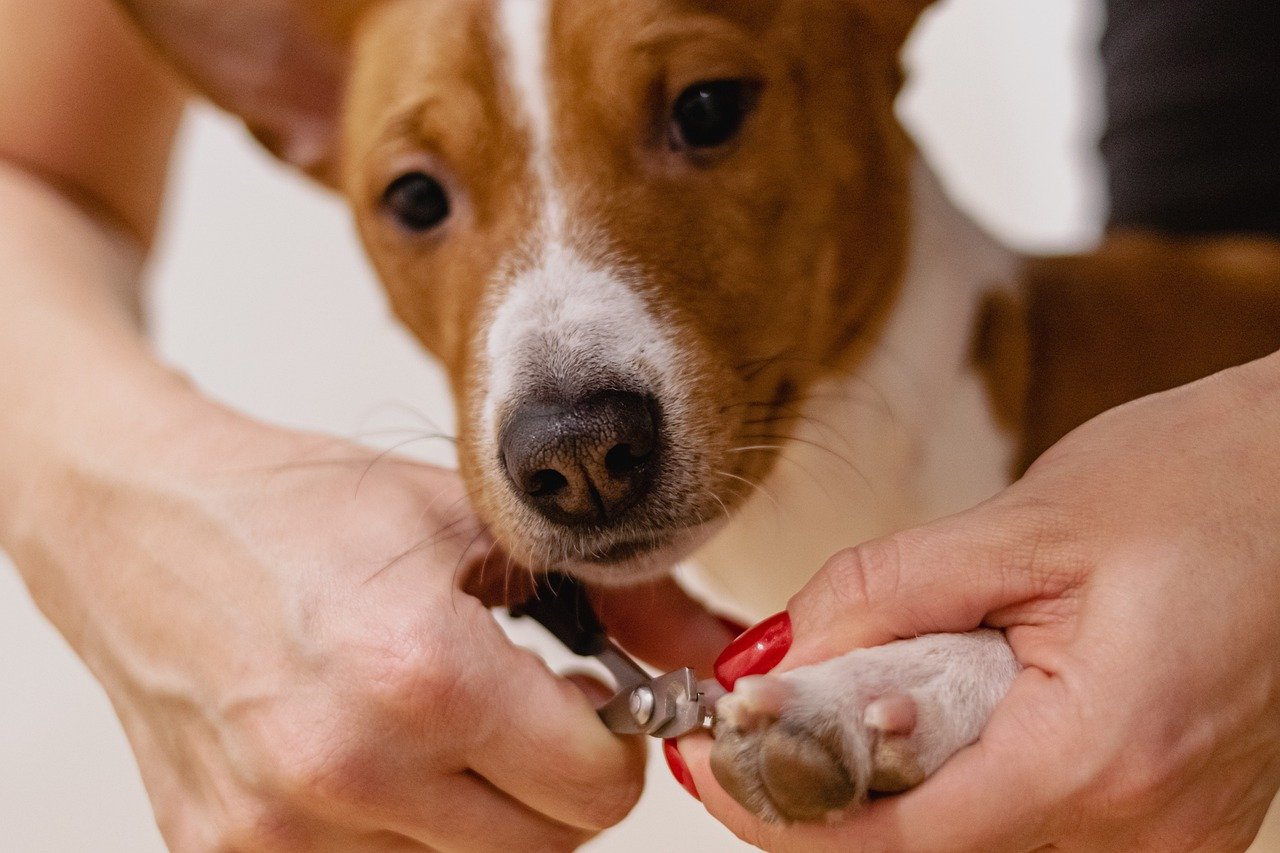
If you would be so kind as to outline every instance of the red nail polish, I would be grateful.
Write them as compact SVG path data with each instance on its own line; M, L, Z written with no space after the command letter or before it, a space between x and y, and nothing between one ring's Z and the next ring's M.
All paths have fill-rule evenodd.
M769 672L783 659L792 643L792 626L789 614L784 611L769 618L748 630L731 643L720 655L714 666L715 675L725 689L731 690L738 679L750 675L759 675Z
M725 629L732 633L735 638L741 635L747 631L749 627L727 617L721 616L715 617Z
M687 792L700 802L701 800L694 783L693 778L679 750L676 739L665 739L663 743L663 753L670 771L675 778Z

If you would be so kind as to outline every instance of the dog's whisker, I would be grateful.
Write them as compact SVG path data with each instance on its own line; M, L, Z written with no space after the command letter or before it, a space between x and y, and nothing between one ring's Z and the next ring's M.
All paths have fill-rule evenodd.
M746 478L730 472L717 469L713 472L726 478L738 481L763 494L772 502L780 519L782 514L781 505L773 494L765 487Z
M462 550L450 574L452 583L456 587L457 582L465 560L467 556L478 541L489 532L486 526L481 526L471 540Z
M478 568L479 574L476 580L477 585L483 587L485 572L488 561L497 547L498 542L494 540L490 544ZM461 589L459 584L462 561L470 547L464 552L452 579L452 588L451 600L455 615L457 612L457 602L456 593ZM488 531L482 530L482 534Z
M806 466L786 453L789 448L785 445L777 444L765 444L763 445L751 445L743 447L731 448L725 453L738 453L753 452L776 451L774 459L787 462L795 466L825 492L831 498L829 490L822 480Z
M450 534L451 530L470 521L469 516L460 515L441 527L432 535L424 538L404 551L398 554L361 583L367 583L375 579L396 564L414 553L442 542L456 535L465 535L464 533ZM427 503L419 515L417 525L421 524L423 519L427 516L440 498L439 494ZM450 502L441 513L445 517L469 496L465 494ZM487 526L482 524L480 529L487 530Z
M856 469L856 465L848 457L818 441L798 436L784 436L764 434L747 434L740 437L746 440L759 440L766 441L779 439L811 447L829 455L851 469Z
M420 409L401 400L388 400L373 407L368 411L363 420L367 422L377 416L381 411L396 412L403 415L407 415L420 422L427 429L441 433L447 432L435 420Z
M431 438L419 436L398 442L380 452L369 461L365 469L357 480L355 491L357 496L367 477L374 467L404 447Z
M732 516L727 506L715 491L707 488L705 491L719 506L725 517L727 523L732 523Z
M453 442L457 441L456 436L441 431L427 432L415 427L388 427L379 429L359 430L347 434L348 439L353 441L388 436L410 434L416 436Z

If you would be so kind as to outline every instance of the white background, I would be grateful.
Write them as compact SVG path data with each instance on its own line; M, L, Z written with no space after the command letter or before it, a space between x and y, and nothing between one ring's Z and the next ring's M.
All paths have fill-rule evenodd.
M184 131L164 243L154 266L153 314L158 346L167 359L190 373L209 393L269 420L370 440L387 428L419 427L426 417L447 427L452 417L440 376L391 319L357 246L343 205L273 166L228 119L198 109ZM1096 122L1095 9L1083 0L952 0L935 13L912 45L914 79L903 112L960 200L995 232L1021 248L1061 250L1088 245L1101 223L1099 170L1091 151ZM0 557L0 852L151 851L163 849L125 743L103 694L27 600L17 576ZM652 764L651 788L634 816L594 845L600 851L729 850L740 847L670 781L660 759ZM422 447L421 455L444 461L443 448Z

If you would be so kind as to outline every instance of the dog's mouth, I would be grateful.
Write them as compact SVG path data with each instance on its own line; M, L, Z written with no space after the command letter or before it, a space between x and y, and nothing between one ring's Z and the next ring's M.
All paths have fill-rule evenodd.
M674 566L694 552L713 536L725 522L721 519L709 521L701 521L669 531L657 531L641 536L633 535L600 544L571 548L572 554L551 562L548 568L569 573L594 582L625 585L650 579L668 573Z
M648 553L660 550L670 543L668 539L655 538L643 541L639 540L625 541L618 542L586 555L583 561L595 565L608 565L638 558Z
M729 456L720 445L734 445L734 437L710 442L671 427L641 441L621 427L602 438L578 429L578 423L612 425L599 394L587 408L590 419L572 408L568 418L546 406L536 412L529 449L508 438L485 486L496 490L500 537L516 559L537 571L558 571L598 583L623 585L652 579L667 573L698 550L732 519L735 509L760 488L756 482L775 447L772 442ZM634 406L612 423L629 425L654 406ZM612 464L620 449L643 464L617 468ZM735 442L743 445L757 439L754 433ZM622 395L613 394L605 401L615 405ZM544 485L554 474L557 490Z

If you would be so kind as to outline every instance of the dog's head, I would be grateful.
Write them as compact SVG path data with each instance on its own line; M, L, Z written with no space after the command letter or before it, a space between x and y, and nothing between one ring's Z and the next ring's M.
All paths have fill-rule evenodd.
M224 45L191 35L207 23L189 11L211 0L128 0L207 90L241 113L278 152L330 181L349 197L362 235L398 315L448 370L459 405L460 462L478 506L504 545L523 562L621 582L666 569L733 509L770 470L806 390L819 375L859 357L890 303L906 249L909 145L893 118L898 48L925 0L393 0L356 3L326 0L303 16L286 0L242 0L255 11L252 28L275 22L271 46L254 48L255 31L240 33L237 69ZM321 96L336 79L346 81L342 105ZM166 6L188 10L185 24L162 11Z

